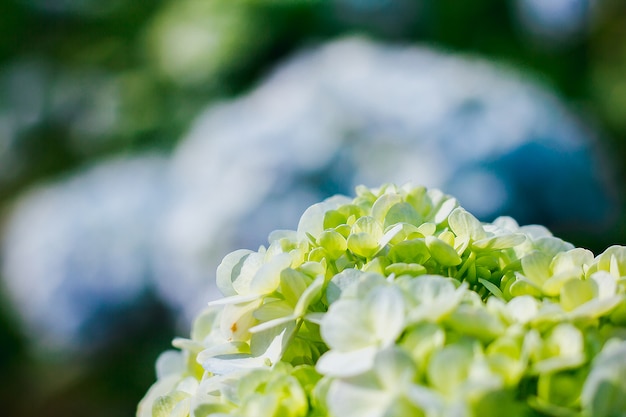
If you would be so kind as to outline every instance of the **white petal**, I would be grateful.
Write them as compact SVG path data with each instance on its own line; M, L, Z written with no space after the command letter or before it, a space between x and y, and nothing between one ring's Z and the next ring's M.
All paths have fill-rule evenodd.
M262 295L256 294L250 294L246 295L237 295L226 297L216 300L209 302L207 306L217 306L221 305L240 304L246 303L255 299L259 299Z
M416 366L411 357L400 348L388 348L378 352L375 358L375 371L378 378L384 389L393 392L400 393L413 379L417 370Z
M247 343L241 342L228 342L219 344L213 345L203 350L198 354L196 359L198 363L202 363L206 361L210 358L218 356L230 355L243 354L249 354L249 347Z
M160 397L168 394L173 390L180 379L179 375L172 374L164 378L160 379L154 384L150 388L146 394L139 403L136 416L139 417L153 417L152 409L153 407L153 403Z
M384 234L379 242L379 246L381 249L385 247L402 229L403 228L402 224L397 224L389 230Z
M281 253L272 258L257 271L250 283L250 291L257 294L266 294L276 290L280 283L280 273L291 265L292 260L290 255L287 253Z
M262 331L252 334L250 342L251 353L255 356L261 356L269 359L273 364L278 362L287 346L287 344L295 332L296 326L296 321L290 321L278 326L272 327Z
M321 356L316 365L316 370L323 375L341 377L346 377L358 375L372 369L377 349L373 346L369 346L364 348L347 352L341 352L336 350L332 350L327 352Z
M551 257L542 252L535 251L523 257L521 261L522 263L523 275L530 281L540 288L550 275L549 267L552 259Z
M380 342L384 347L394 343L397 338L405 327L405 302L402 292L396 287L377 287L368 296L367 310L369 314L369 320L375 333L376 340Z
M454 198L449 198L444 201L438 209L433 219L436 224L439 224L446 220L458 204L458 201Z
M598 291L597 298L602 299L608 298L614 296L617 291L617 280L614 275L608 272L604 271L599 271L591 274L591 279L596 282Z
M314 313L309 313L304 316L305 320L315 324L320 325L324 316L325 316L325 313L319 312L312 312Z
M242 304L231 304L225 306L220 319L220 329L221 333L226 340L245 341L249 336L249 328L255 325L257 321L254 317L253 314L260 304L262 300L258 299Z
M448 223L453 232L458 236L469 236L473 241L477 241L486 237L486 234L480 222L472 215L464 209L460 207L456 207L450 214L448 218Z
M526 240L526 236L520 233L512 233L510 234L506 234L498 235L485 238L479 240L473 243L472 247L480 249L502 249L511 248L518 245L523 244Z
M243 295L247 295L251 293L250 284L256 273L265 263L265 254L253 252L247 256L242 265L239 275L232 281L232 285L237 294Z
M202 364L205 370L217 375L223 375L242 370L243 369L254 369L264 367L269 367L271 364L260 357L253 357L248 354L238 354L234 355L226 355L207 358Z
M178 384L177 385L177 390L185 392L191 395L195 395L196 392L199 384L199 381L194 377L186 377Z
M293 315L289 315L287 316L281 317L271 320L265 322L258 325L254 326L249 329L250 333L257 333L265 331L274 327L276 327L297 319L297 316Z
M509 315L517 322L524 324L533 319L537 314L539 308L537 300L531 296L524 295L522 296L515 297L508 302L506 306L506 309Z
M406 395L409 400L424 411L426 416L442 416L445 405L443 397L435 391L423 386L411 384L406 390Z
M327 344L332 349L338 349L342 351L347 351L357 349L371 345L375 342L375 336L372 332L367 319L367 314L360 300L349 300L340 300L331 305L328 311L322 319L320 329L322 337Z
M286 328L281 333L274 337L272 341L262 355L255 356L248 354L241 354L225 355L206 358L202 363L203 367L208 371L218 375L227 374L245 369L251 369L269 367L273 365L279 361L284 348L284 338L288 331ZM204 358L199 355L199 360Z
M334 381L331 386L328 395L328 406L332 415L344 417L384 417L393 397L390 393L383 391L367 388L361 386L349 384L341 381Z
M348 268L332 277L327 286L326 294L329 305L339 299L345 289L356 284L363 273L362 271L356 269Z
M565 252L558 253L554 258L551 264L551 268L554 274L571 269L575 269L582 272L582 265L590 265L593 261L594 257L592 252L583 248L576 248Z
M248 256L253 252L249 250L241 249L242 250L237 250L226 255L218 267L216 273L216 283L218 288L224 296L232 296L238 294L233 287L233 282L239 275L244 262Z
M180 375L185 368L184 359L181 351L169 350L160 354L157 360L156 365L156 370L157 378L161 379L169 375Z
M323 231L323 225L325 213L332 209L336 209L342 205L351 203L351 199L343 196L334 196L320 203L315 204L306 209L300 219L297 230L298 240L307 240L307 233L317 238Z

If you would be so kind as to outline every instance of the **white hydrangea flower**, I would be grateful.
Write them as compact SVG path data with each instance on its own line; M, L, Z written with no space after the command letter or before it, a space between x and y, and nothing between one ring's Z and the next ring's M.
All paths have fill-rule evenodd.
M587 250L566 246L541 228L523 228L511 219L500 218L496 223L481 223L452 198L422 187L385 185L376 189L358 187L355 199L336 198L313 206L302 215L298 231L278 231L271 234L269 247L256 251L240 250L226 256L218 269L218 284L226 297L210 303L211 307L196 322L191 340L176 339L181 354L166 352L157 363L158 380L139 405L138 416L187 416L402 417L408 415L431 417L466 417L509 414L586 415L593 411L608 416L622 404L612 396L621 389L605 363L623 365L615 354L626 332L626 295L620 285L622 250L614 246L596 258ZM538 290L517 295L514 284L528 280ZM552 291L551 278L560 291Z

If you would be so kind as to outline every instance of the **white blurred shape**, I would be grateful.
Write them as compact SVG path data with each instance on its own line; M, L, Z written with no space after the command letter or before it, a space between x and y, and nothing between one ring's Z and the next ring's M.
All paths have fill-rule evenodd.
M257 249L274 229L295 229L300 215L308 206L336 193L353 195L356 184L376 186L386 182L423 184L457 196L465 207L485 219L510 214L523 224L536 221L553 226L568 224L601 224L614 208L592 152L592 137L564 108L556 98L532 82L507 69L475 59L450 55L425 48L382 45L353 37L305 51L284 63L247 95L212 106L200 115L169 161L140 157L103 163L72 178L22 196L9 218L3 251L6 285L34 335L49 343L80 343L97 306L128 302L149 286L188 324L208 301L219 297L215 284L215 269L226 253L239 248Z
M111 325L102 313L108 310L134 301L148 286L158 219L168 203L164 158L146 157L111 160L64 182L35 188L18 200L7 223L3 243L3 272L7 288L17 309L23 318L29 335L40 347L73 350L94 342L86 338Z

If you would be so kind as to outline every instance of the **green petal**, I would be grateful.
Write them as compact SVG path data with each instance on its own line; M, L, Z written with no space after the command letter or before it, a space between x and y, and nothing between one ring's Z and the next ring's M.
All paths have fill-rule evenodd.
M384 218L383 224L385 228L386 227L399 223L406 223L418 226L422 223L422 218L409 203L403 202L399 203L395 204L389 209Z
M565 311L570 311L583 304L593 299L597 289L597 284L591 280L585 280L587 281L573 279L564 283L561 289L560 302L561 305Z
M369 258L376 254L379 250L378 241L375 237L368 233L362 232L358 233L354 233L350 235L347 241L347 245L349 250L356 255L366 258Z
M291 268L285 268L280 274L280 291L284 297L286 302L295 307L295 305L308 286L313 280L307 275Z
M473 359L472 351L467 346L459 345L449 345L434 353L429 363L427 370L427 375L429 383L439 391L447 395L453 395L458 387L467 379L470 365Z
M443 241L433 236L428 236L425 238L425 242L433 259L443 266L454 266L459 265L462 261L461 257L458 254L454 249L454 248Z
M394 274L397 276L405 275L418 276L423 275L427 273L427 269L422 265L414 263L406 264L408 263L396 263L386 266L384 270L386 275Z
M397 244L389 250L388 257L392 263L411 263L424 264L431 256L424 239L412 239Z
M318 203L311 206L304 212L300 219L297 230L299 240L304 240L307 233L315 237L319 236L323 231L325 229L324 224L326 213L330 210L337 209L343 205L350 203L350 199L342 196L336 196L328 199L321 203Z
M453 329L462 334L472 336L484 341L490 341L503 333L505 329L505 327L498 317L490 313L483 307L479 307L463 304L455 309L450 315L445 318L445 323Z
M523 257L521 261L522 265L523 275L540 289L543 285L543 284L551 275L549 267L552 260L552 258L544 253L538 251L534 251Z
M402 198L399 194L395 193L388 193L382 195L376 200L371 209L372 217L377 220L381 224L383 224L387 215L389 211L394 205L402 203ZM414 211L412 207L410 208Z
M325 249L332 259L336 259L340 257L347 249L347 243L345 238L341 234L334 230L327 230L322 233L318 239L319 244Z

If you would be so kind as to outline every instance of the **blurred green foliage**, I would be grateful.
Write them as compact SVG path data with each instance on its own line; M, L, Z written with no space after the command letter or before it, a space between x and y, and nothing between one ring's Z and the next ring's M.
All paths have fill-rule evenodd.
M0 215L16 194L37 181L56 177L92 160L116 153L130 153L145 149L170 150L200 110L212 101L244 92L274 65L297 48L356 31L393 42L421 42L457 52L477 54L536 74L568 101L570 105L603 132L604 146L611 150L618 173L620 194L626 179L623 163L626 158L626 3L620 0L597 1L594 21L580 36L555 46L530 37L514 18L512 2L497 0L412 0L381 2L358 2L322 0L158 0L147 2L124 0L101 2L91 0L47 2L42 0L7 0L0 3L0 120L10 121L0 140ZM5 302L0 303L0 372L4 380L0 394L6 416L129 416L154 377L152 368L157 354L168 346L174 329L162 307L147 299L147 307L126 326L134 344L124 344L124 335L90 357L73 358L70 362L48 358L34 362ZM623 219L607 241L593 241L585 236L570 237L580 246L602 247L612 243L623 243L626 229ZM103 109L113 112L103 120Z

